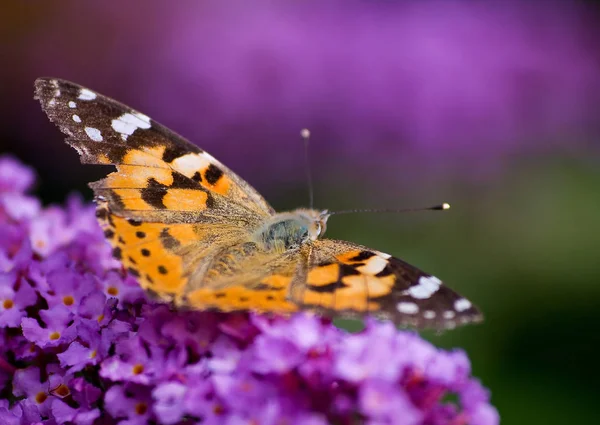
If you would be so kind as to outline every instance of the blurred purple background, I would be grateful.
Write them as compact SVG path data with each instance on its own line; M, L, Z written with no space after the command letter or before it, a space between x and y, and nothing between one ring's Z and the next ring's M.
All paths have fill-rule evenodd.
M189 138L248 180L278 209L299 207L306 201L305 174L300 128L310 127L316 206L325 208L412 207L448 200L454 207L446 214L383 215L342 215L329 221L328 236L356 241L396 255L440 277L481 307L486 323L431 337L436 345L465 347L505 423L560 425L567 423L600 423L596 406L600 370L593 368L600 345L598 309L600 270L597 259L600 240L600 7L592 1L273 1L151 1L93 2L51 0L42 2L2 2L0 9L0 132L0 153L10 152L38 170L38 193L45 202L62 201L68 192L78 191L90 197L87 182L100 178L105 170L80 165L77 156L33 99L33 80L43 75L70 79L132 106Z
M5 132L1 141L3 150L12 151L34 166L58 188L72 187L73 175L87 171L68 167L69 177L46 160L50 157L73 166L77 157L59 142L59 133L48 131L48 124L31 98L33 79L47 74L76 81L127 103L190 138L261 188L275 181L283 183L303 180L299 129L310 127L317 180L328 180L328 174L359 174L397 175L398 180L414 175L456 171L478 175L496 170L504 161L529 153L578 152L598 149L600 98L600 32L595 8L578 2L501 2L340 2L195 2L108 2L51 1L35 4L21 3L3 4L3 95L0 100Z

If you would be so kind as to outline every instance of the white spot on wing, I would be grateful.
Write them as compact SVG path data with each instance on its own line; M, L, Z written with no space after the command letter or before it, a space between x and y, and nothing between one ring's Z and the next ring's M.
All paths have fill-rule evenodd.
M59 85L57 80L53 79L54 80L50 80L50 84L55 88L55 94L54 92L55 97L59 97L61 96L61 92L59 88Z
M443 318L446 319L453 319L455 316L456 315L455 312L451 311L445 311L443 314Z
M383 258L387 260L387 259L391 258L391 255L386 253L381 252L377 252L378 255Z
M439 290L442 281L434 276L421 276L419 279L418 284L411 287L407 290L403 292L417 299L427 299L431 297L435 292Z
M147 115L137 112L136 111L133 115L145 122L150 126L150 119Z
M77 105L76 104L74 101L69 101L68 103L68 107L72 109L76 108Z
M111 124L113 129L119 133L127 135L132 135L136 129L147 129L151 127L150 118L143 114L137 113L125 113L118 118L113 119Z
M56 102L56 100L57 99L53 98L48 102L48 105L52 107L55 106Z
M434 319L436 316L436 312L431 310L427 310L423 312L423 317L426 319Z
M418 305L414 303L410 302L399 302L396 307L399 312L405 314L414 314L418 313L419 309Z
M97 97L96 93L95 93L90 90L86 88L81 88L78 98L82 100L92 100L96 98Z
M374 275L382 271L388 263L387 260L379 256L374 256L366 260L366 264L357 268L361 273L369 274Z
M96 128L90 127L85 127L85 131L90 138L91 139L98 142L103 141L103 138L100 131Z
M462 312L469 309L472 305L471 302L464 298L459 299L454 302L454 307L457 312Z
M188 177L193 176L196 172L201 170L207 167L211 163L209 159L208 159L203 156L193 153L189 153L184 155L173 160L171 163L176 170Z
M82 121L80 117L78 115L74 114L72 117L73 121L78 122L76 123L81 123Z

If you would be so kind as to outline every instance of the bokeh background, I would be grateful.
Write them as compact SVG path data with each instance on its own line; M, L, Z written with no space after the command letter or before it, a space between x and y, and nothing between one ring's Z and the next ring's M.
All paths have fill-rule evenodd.
M92 198L86 182L102 177L102 169L82 166L32 98L34 78L47 75L70 79L125 102L174 129L213 154L259 189L278 210L307 204L301 127L312 129L311 151L317 207L332 209L424 206L448 200L454 206L448 213L366 214L333 217L328 236L352 240L392 253L440 277L480 306L487 318L484 324L426 336L439 346L465 348L472 360L474 373L489 389L505 424L599 424L600 369L598 365L600 285L600 8L593 2L365 1L252 1L159 1L93 2L57 1L1 3L0 10L0 149L35 167L39 174L38 193L46 203L62 202L71 191Z

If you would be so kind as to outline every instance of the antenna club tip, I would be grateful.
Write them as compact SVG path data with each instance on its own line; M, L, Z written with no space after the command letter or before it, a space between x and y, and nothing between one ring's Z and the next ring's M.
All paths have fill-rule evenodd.
M306 128L305 128L300 131L300 134L303 139L306 139L310 138L310 130Z
M447 210L451 208L449 207L451 207L449 203L444 202L444 203L441 204L442 210Z

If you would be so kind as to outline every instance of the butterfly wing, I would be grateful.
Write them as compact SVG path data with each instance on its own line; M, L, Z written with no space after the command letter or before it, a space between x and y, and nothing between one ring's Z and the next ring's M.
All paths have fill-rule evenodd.
M92 186L99 196L108 196L113 212L127 211L132 215L143 215L145 219L156 217L156 221L174 220L177 216L172 212L181 212L185 218L193 211L202 210L202 205L215 201L222 204L241 206L258 216L269 216L275 212L256 190L212 156L165 127L146 116L114 100L71 82L55 79L42 78L35 81L35 93L48 117L68 136L67 142L79 152L83 163L116 165L118 171ZM162 210L167 210L167 214L161 214ZM194 197L190 189L196 192Z
M300 310L314 311L321 315L334 316L362 316L370 314L391 320L397 325L424 328L444 329L482 320L481 314L470 302L446 286L438 279L394 257L350 242L323 239L283 253L270 255L257 249L252 243L246 243L225 251L216 258L212 266L201 283L191 279L183 300L185 305L200 309L213 309L221 311L250 310L262 312L287 313Z
M206 263L206 269L200 269L192 276L183 296L176 300L181 306L202 310L215 310L224 312L249 310L261 313L270 313L285 314L300 310L301 306L291 300L289 294L295 280L303 275L300 270L306 262L304 261L305 249L289 250L283 253L269 252L259 248L254 241L245 241L233 246L223 248Z
M467 300L446 286L438 279L395 257L351 242L324 239L313 242L308 258L307 272L304 285L297 285L290 293L293 300L304 308L329 315L358 315L368 313L391 320L397 325L421 328L451 328L457 325L481 321L482 317L478 309Z
M249 226L254 226L273 214L273 210L257 191L217 160L180 136L142 114L114 100L73 83L56 79L42 78L35 81L35 96L50 119L68 136L67 142L78 151L83 163L116 165L117 170L102 180L91 184L98 204L97 216L115 255L131 273L138 277L143 287L169 298L182 292L190 273L201 260L196 253L210 254L212 245L223 243L226 236L234 243L243 238Z

